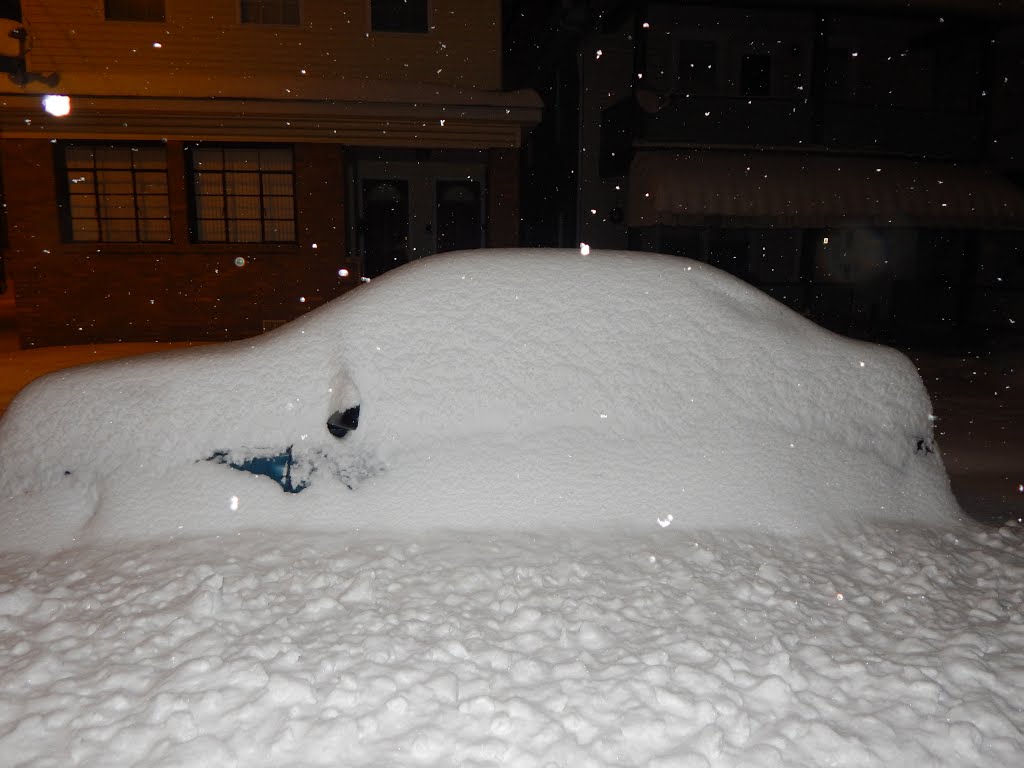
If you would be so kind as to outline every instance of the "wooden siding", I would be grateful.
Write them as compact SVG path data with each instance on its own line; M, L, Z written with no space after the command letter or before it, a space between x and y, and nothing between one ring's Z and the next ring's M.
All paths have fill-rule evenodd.
M77 93L111 93L103 83L131 83L122 93L145 94L171 83L183 93L208 92L231 97L233 83L267 79L286 99L289 80L297 86L307 79L361 79L442 84L467 89L499 90L501 85L500 0L431 0L428 34L373 33L370 29L369 0L301 0L301 23L297 26L242 24L239 19L239 0L166 0L165 23L104 21L103 0L22 0L23 17L31 35L30 70L61 73L62 91Z

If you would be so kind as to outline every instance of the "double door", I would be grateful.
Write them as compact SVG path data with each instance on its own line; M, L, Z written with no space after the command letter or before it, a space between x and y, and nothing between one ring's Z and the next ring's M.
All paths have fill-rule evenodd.
M482 247L485 242L484 222L485 168L484 164L435 161L394 161L377 159L358 163L355 184L358 214L354 241L362 259L364 276L372 278L412 260L436 253Z

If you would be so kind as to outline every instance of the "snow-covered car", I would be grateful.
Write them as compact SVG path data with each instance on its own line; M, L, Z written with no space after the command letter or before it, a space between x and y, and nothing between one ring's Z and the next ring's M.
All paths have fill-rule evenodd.
M49 548L132 535L140 519L147 534L199 534L249 528L587 528L666 529L739 526L801 531L850 520L947 521L959 515L935 444L928 395L913 365L895 350L840 338L737 279L702 263L651 254L552 250L485 250L431 257L394 271L269 334L238 342L81 367L47 376L23 390L0 423L0 519L6 547Z
M898 352L831 335L738 280L697 262L646 254L519 250L434 256L395 271L278 330L256 339L62 371L28 387L0 423L0 764L105 768L534 766L768 766L1015 765L1024 748L1020 525L995 530L960 520L933 437L928 397L912 364Z

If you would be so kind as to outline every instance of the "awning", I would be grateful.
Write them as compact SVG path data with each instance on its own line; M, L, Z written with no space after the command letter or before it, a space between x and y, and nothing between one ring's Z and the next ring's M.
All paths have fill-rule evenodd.
M630 226L676 225L689 226L706 224L711 220L723 226L777 226L798 227L879 226L1024 229L1024 191L994 171L976 165L916 161L905 159L792 153L777 151L638 151L630 168L628 222Z

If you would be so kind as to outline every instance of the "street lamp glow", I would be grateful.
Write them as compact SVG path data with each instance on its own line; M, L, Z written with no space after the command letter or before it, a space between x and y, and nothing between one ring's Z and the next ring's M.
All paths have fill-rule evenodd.
M43 97L43 109L51 115L58 117L65 117L71 112L70 97L63 95L57 95L51 94Z

